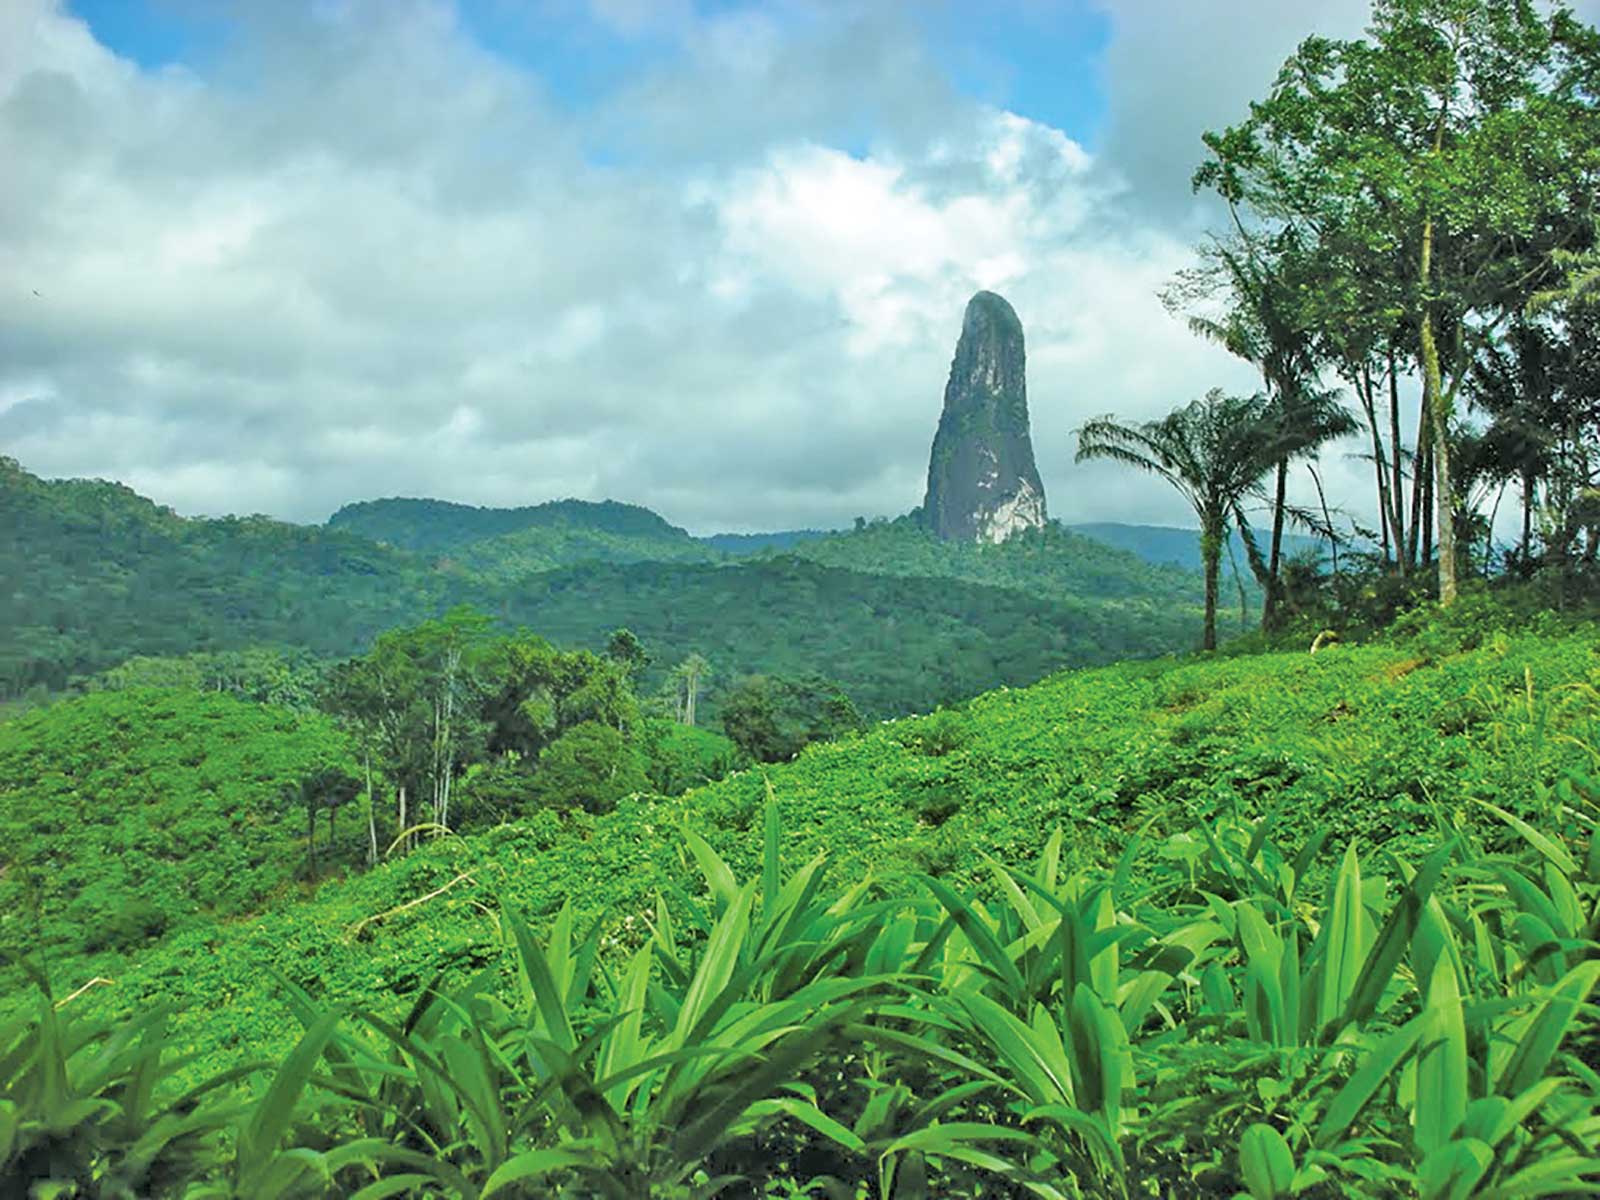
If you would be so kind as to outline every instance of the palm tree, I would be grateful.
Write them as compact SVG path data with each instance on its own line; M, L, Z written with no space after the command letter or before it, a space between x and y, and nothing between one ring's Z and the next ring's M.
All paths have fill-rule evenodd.
M1086 423L1078 432L1077 462L1101 458L1126 463L1157 475L1171 483L1193 507L1200 521L1200 545L1205 581L1204 650L1216 647L1216 613L1220 554L1225 541L1230 517L1238 517L1242 498L1260 483L1281 453L1267 398L1260 394L1236 398L1214 388L1203 397L1156 421L1127 426L1109 415Z
M1323 444L1357 431L1358 424L1333 393L1316 388L1318 362L1314 330L1304 311L1307 279L1317 269L1290 229L1270 238L1239 236L1233 246L1219 241L1207 249L1210 265L1184 278L1163 297L1173 310L1219 291L1227 293L1229 305L1219 317L1192 314L1187 318L1190 329L1258 368L1272 403L1266 418L1277 426L1271 538L1267 557L1252 556L1251 563L1265 592L1263 624L1271 628L1280 616L1282 543L1288 515L1287 484L1290 461L1312 457Z

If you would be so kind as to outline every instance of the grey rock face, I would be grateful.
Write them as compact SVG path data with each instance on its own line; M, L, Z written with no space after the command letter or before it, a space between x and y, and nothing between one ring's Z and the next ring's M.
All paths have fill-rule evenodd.
M944 406L931 452L923 517L928 527L945 540L1002 542L1020 530L1043 527L1047 523L1046 500L1032 450L1026 397L1024 337L1020 321L1007 300L983 290L969 301L944 396Z

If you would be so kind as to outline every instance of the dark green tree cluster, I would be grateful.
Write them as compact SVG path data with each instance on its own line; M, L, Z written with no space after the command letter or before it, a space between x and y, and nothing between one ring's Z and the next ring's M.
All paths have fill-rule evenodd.
M725 697L720 715L728 738L752 759L761 762L784 762L794 757L806 746L817 741L831 740L861 728L864 722L854 705L837 684L817 676L794 678L754 676L741 680Z
M370 858L380 856L378 794L392 798L394 836L409 844L421 832L443 833L474 817L504 819L539 804L577 804L598 812L646 782L635 737L640 717L630 677L644 653L632 634L621 630L611 639L616 656L560 650L531 632L498 633L486 615L458 607L439 620L382 634L369 653L331 669L322 705L348 728L363 763Z
M1193 182L1224 202L1229 224L1201 248L1201 266L1180 276L1163 297L1196 331L1258 366L1268 407L1260 436L1274 445L1271 486L1248 486L1270 509L1270 543L1243 538L1265 595L1264 624L1275 628L1292 608L1296 567L1279 554L1283 529L1293 519L1332 542L1336 577L1341 536L1313 460L1320 445L1358 431L1373 470L1378 529L1352 531L1374 544L1374 569L1400 587L1423 585L1451 604L1468 572L1547 567L1564 591L1593 575L1600 542L1600 377L1594 367L1600 315L1592 304L1596 198L1600 193L1600 37L1566 8L1500 0L1377 0L1364 38L1308 38L1285 63L1268 95L1238 124L1204 135L1208 154ZM1520 543L1496 565L1492 531L1501 495L1514 482L1524 507ZM1299 511L1286 501L1289 466L1306 458L1320 503ZM1342 404L1338 391L1354 396L1359 417Z

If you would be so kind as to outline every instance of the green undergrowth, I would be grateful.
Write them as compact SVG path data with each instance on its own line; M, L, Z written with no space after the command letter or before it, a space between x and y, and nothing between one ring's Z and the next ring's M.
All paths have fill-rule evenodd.
M288 893L303 862L303 816L285 798L287 788L317 769L350 762L346 740L322 714L249 703L226 696L175 689L139 688L86 696L0 724L0 949L66 955L78 970L92 969L97 956L136 949L169 930L258 910L270 899Z
M741 773L676 799L634 797L603 817L548 812L480 835L443 838L365 875L324 886L314 900L283 905L248 920L193 923L130 960L80 1001L92 1012L127 1012L161 999L179 1006L176 1034L198 1072L287 1048L298 1030L271 975L279 971L324 1003L394 1011L439 972L454 978L503 961L493 913L502 898L542 923L568 903L581 928L599 921L607 952L621 952L641 939L658 893L699 892L699 871L683 850L686 827L703 836L743 875L756 867L752 846L769 790L784 814L784 857L793 863L825 850L834 879L900 889L921 873L964 887L987 887L989 860L1028 861L1054 828L1064 829L1066 866L1105 866L1142 834L1131 868L1142 878L1157 861L1182 864L1200 852L1195 830L1219 818L1275 816L1274 835L1297 845L1319 831L1332 853L1350 842L1416 857L1461 826L1483 826L1481 800L1537 820L1562 772L1598 773L1600 644L1591 628L1556 637L1492 634L1471 649L1386 643L1248 658L1147 662L1062 674L1028 689L993 691L959 708L878 726L853 739L811 747L792 764ZM52 964L58 991L84 983L82 963Z

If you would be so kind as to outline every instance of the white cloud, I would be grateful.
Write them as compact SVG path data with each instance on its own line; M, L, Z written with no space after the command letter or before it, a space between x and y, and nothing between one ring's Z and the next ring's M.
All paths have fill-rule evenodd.
M473 44L444 3L243 8L248 37L204 73L145 72L109 53L49 0L0 3L0 158L11 172L0 196L0 448L43 473L113 475L186 512L259 511L315 521L346 500L399 493L514 505L569 494L640 501L697 530L843 524L856 514L900 513L917 504L964 301L980 286L1003 291L1027 327L1035 441L1053 512L1067 519L1180 520L1177 497L1107 466L1073 466L1071 429L1093 414L1152 417L1218 383L1250 388L1250 371L1194 339L1156 303L1155 292L1187 258L1190 233L1136 215L1137 160L1116 136L1099 163L1065 132L960 98L936 72L893 7L788 8L702 19L604 0L595 15L631 36L673 30L684 52L576 120L553 106L540 79ZM1113 96L1167 95L1122 79L1138 55L1113 45ZM1120 15L1119 38L1150 38L1160 22ZM596 138L625 148L620 158L585 153Z

